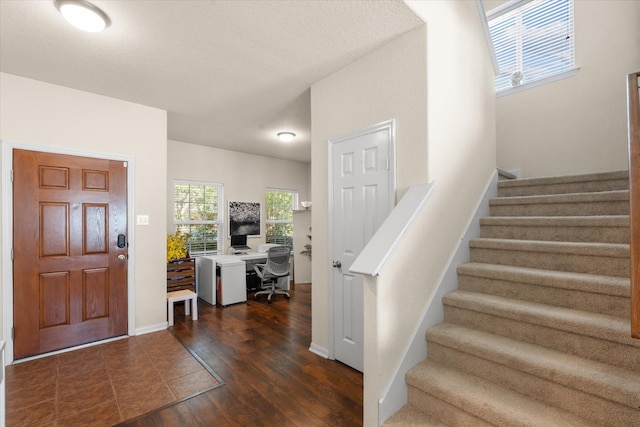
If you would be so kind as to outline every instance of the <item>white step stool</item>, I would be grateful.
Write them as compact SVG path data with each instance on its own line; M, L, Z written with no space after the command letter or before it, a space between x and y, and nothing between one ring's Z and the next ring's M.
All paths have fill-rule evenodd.
M192 310L192 320L198 320L197 305L197 294L192 291L188 290L178 290L180 291L167 292L168 318L168 325L171 326L174 324L174 303L184 301L185 307L185 314L188 315L190 314L189 302L191 302Z

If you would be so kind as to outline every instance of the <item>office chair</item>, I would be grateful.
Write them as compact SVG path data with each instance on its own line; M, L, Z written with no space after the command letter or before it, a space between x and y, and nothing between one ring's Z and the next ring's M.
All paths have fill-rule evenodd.
M260 294L268 294L268 302L271 303L271 299L274 294L281 294L290 299L289 293L285 290L276 287L278 279L290 275L290 257L291 249L287 246L274 246L267 251L267 260L265 264L255 264L254 269L261 281L261 291L254 293L254 300Z

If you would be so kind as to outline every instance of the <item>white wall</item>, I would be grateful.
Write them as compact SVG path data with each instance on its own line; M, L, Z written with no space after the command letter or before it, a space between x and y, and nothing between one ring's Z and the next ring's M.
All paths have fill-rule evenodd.
M311 89L312 143L313 258L312 263L312 340L314 345L326 350L330 348L328 286L329 274L328 243L328 139L351 133L390 119L396 119L397 149L396 153L398 194L403 194L411 184L425 182L427 178L426 89L425 28L421 27L404 35L330 76L313 85Z
M507 170L520 169L523 177L529 177L628 169L626 110L626 75L640 70L640 1L590 1L576 0L574 4L575 12L575 31L576 65L581 69L575 76L543 86L498 98L497 107L498 166Z
M306 244L312 245L312 241L306 236L312 236L311 229L312 210L299 210L294 212L294 227L293 225L294 235L293 242L296 249L293 256L294 262L294 280L295 284L300 284L311 283L311 261L308 255L299 254L304 250Z
M165 248L166 212L166 192L157 192L158 184L166 184L166 111L3 73L0 73L0 138L4 142L20 143L57 150L133 157L135 165L135 185L128 190L135 192L134 206L135 212L150 215L150 226L141 227L129 223L129 231L135 235L134 265L135 295L135 329L158 327L166 322L166 261ZM9 172L2 170L2 180L6 179Z
M186 180L224 184L223 194L225 226L228 227L227 208L227 201L262 202L261 227L262 233L261 237L250 237L247 244L254 249L265 240L265 219L264 214L265 192L267 188L273 188L298 191L299 201L310 200L310 164L255 155L175 141L168 141L167 176L167 233L173 233L175 229L173 222L173 180ZM228 248L228 229L225 227L223 248Z
M365 298L364 425L378 425L377 404L383 389L390 380L429 297L434 291L495 168L495 97L493 91L493 71L475 2L427 1L406 2L427 24L402 36L316 84L312 88L312 167L314 211L313 305L312 310L313 342L317 347L330 346L328 290L329 283L328 234L327 198L327 140L391 118L397 119L397 163L398 197L402 196L410 185L435 181L435 192L404 244L393 257L377 282L366 281Z

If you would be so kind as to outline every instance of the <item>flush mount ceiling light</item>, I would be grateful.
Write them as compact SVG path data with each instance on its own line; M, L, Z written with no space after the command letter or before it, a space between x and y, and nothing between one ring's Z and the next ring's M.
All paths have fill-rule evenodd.
M296 134L292 132L280 132L276 134L280 140L280 141L285 142L289 142L293 140L295 138Z
M56 0L55 5L65 19L74 26L82 30L89 32L98 32L104 30L110 23L108 16L100 9L87 1L81 0Z

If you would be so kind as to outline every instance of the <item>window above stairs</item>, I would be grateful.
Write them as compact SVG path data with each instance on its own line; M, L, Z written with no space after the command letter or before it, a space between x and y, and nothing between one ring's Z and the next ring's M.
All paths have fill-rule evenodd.
M495 83L497 95L501 96L535 86L571 76L575 74L573 0L517 0L509 1L498 7L487 12L487 18L490 36L490 42L498 67Z

